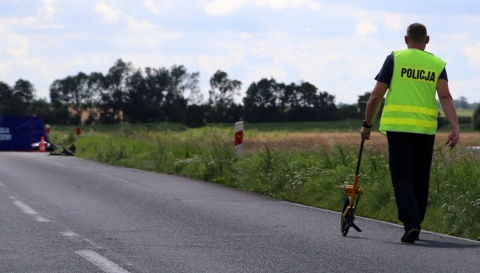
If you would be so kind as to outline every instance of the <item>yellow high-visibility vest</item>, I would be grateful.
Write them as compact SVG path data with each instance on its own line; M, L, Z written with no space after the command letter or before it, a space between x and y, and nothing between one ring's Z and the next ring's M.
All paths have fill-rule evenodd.
M393 52L394 60L394 67L392 80L387 93L383 110L380 122L380 132L384 133L388 131L405 132L427 134L435 134L437 129L438 109L436 98L436 91L438 79L446 64L446 62L430 53L416 49L408 49Z

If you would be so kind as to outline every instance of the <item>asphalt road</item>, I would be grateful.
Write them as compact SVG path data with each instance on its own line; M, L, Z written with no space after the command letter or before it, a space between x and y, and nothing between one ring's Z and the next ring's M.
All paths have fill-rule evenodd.
M421 241L413 245L399 243L403 228L398 226L357 217L356 224L364 230L360 234L352 229L346 237L340 236L340 213L298 205L218 185L171 175L158 174L100 164L73 157L51 156L44 153L0 153L0 272L237 272L472 272L478 272L480 265L480 243L422 231Z

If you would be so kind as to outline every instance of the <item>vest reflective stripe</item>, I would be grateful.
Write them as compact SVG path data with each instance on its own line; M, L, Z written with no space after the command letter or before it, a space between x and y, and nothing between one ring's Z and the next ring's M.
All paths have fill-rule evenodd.
M393 52L394 60L394 69L391 83L388 90L380 122L380 132L392 131L405 132L428 134L435 134L437 129L438 108L435 96L438 78L445 66L445 62L439 58L427 52L415 49L407 49Z
M404 125L414 126L425 127L431 129L435 129L436 131L437 125L437 121L430 121L414 119L402 118L383 118L383 122L387 124ZM423 131L425 133L429 131L428 129ZM398 126L403 128L405 126Z
M383 111L384 113L389 112L405 112L422 114L437 117L438 115L438 110L436 109L432 109L423 107L406 105L388 105L384 107Z

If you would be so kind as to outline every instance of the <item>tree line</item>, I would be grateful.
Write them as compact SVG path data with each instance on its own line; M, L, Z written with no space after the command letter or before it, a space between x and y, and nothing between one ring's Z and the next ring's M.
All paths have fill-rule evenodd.
M250 122L290 122L313 121L330 121L346 119L363 119L364 111L370 92L359 95L356 104L335 104L335 96L320 90L309 82L289 83L281 83L272 78L263 78L249 85L241 102L235 102L235 97L239 95L242 87L242 81L230 78L226 72L219 70L210 77L209 84L208 97L205 101L200 89L199 72L190 73L183 65L175 65L170 68L137 68L119 58L105 75L99 71L88 74L83 72L55 80L50 87L50 102L36 99L34 86L27 80L20 79L12 86L0 81L0 115L40 115L45 123L66 125L95 124L165 122L176 122L183 123L189 127L198 127L211 123L235 122L239 120ZM455 102L464 108L470 106L465 97Z

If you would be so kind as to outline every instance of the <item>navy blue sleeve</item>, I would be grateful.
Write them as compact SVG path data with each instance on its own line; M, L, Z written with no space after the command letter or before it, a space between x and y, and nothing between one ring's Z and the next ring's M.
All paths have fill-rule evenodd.
M380 82L385 83L388 85L390 85L393 74L394 64L393 53L389 55L388 55L385 60L383 65L380 71L374 79Z
M448 77L447 75L446 68L444 68L441 73L439 77L439 79L443 79L447 81L448 81Z

